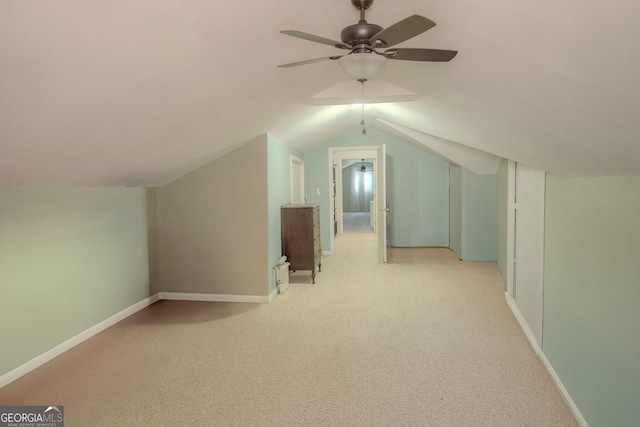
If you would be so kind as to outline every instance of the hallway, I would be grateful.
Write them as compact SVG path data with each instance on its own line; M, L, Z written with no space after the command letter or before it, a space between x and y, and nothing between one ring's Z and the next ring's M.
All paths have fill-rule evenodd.
M373 233L374 231L371 226L370 219L370 212L343 212L343 229L345 233Z

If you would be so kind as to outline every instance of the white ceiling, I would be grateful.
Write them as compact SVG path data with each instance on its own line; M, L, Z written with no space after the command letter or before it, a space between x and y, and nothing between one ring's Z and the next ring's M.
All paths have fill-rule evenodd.
M349 0L278 0L246 2L210 0L0 0L0 186L151 186L163 184L267 131L302 151L359 126L360 112L344 106L314 104L313 98L349 80L334 61L286 69L276 68L280 64L343 53L339 49L279 34L279 30L294 29L338 40L341 28L356 23L359 17ZM459 50L458 56L449 63L390 61L377 78L414 95L415 101L372 105L367 108L368 123L375 127L376 117L420 133L555 172L576 175L640 174L640 25L640 2L633 0L588 1L438 0L376 0L367 13L367 21L386 27L414 13L431 18L438 26L397 47L428 47Z

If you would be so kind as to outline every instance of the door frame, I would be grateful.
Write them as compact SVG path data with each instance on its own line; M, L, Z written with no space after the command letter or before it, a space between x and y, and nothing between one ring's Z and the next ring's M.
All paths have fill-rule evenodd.
M390 232L389 215L390 210L387 198L387 181L386 177L387 169L387 162L386 145L383 144L377 147L378 156L375 160L375 164L374 177L376 184L375 199L377 203L374 203L377 235L378 239L378 263L382 263L386 264L388 260L389 244L390 242L388 233ZM375 170L379 171L376 175Z
M517 166L515 161L509 160L507 171L507 247L506 284L507 292L515 301L515 276L516 262L515 255L516 235L515 231L516 223L516 168Z
M509 186L508 191L509 200L508 204L507 255L508 259L507 270L507 290L505 294L509 304L536 353L540 353L543 340L544 284L544 246L545 192L546 172L520 163L510 161L508 171Z
M330 198L330 212L335 212L338 217L338 234L343 233L343 224L342 177L342 160L351 159L374 159L374 182L377 182L378 166L378 146L353 146L351 147L329 147L328 168L328 175L329 179L328 188L331 188L332 182L332 169L335 164L336 168L336 201L338 205L334 207L332 198ZM378 205L377 194L379 190L377 184L374 188L374 206L375 212L378 212ZM330 232L330 250L332 254L334 250L334 234ZM377 218L374 228L374 232L378 233L378 229ZM330 217L330 222L334 219ZM333 226L333 221L330 225Z

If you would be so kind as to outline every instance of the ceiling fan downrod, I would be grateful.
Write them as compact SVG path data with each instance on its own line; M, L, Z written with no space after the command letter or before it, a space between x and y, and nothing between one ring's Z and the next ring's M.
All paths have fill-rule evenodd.
M382 43L377 43L376 46L371 46L369 40L375 35L382 31L384 27L374 24L368 23L365 18L365 12L373 2L373 0L351 0L354 7L360 11L360 21L356 24L350 25L344 28L341 33L341 39L343 43L352 46L351 53L370 53L375 52L375 47L382 47Z
M360 21L365 21L365 10L369 8L373 2L373 0L351 0L352 3L354 7L360 11Z

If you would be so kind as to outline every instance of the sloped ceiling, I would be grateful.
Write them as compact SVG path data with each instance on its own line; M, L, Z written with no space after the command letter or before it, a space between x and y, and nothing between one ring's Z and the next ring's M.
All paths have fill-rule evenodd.
M0 186L159 186L267 131L302 151L359 126L359 113L345 106L319 105L312 98L349 80L336 63L326 62L288 69L276 68L279 64L342 53L337 49L279 34L280 30L295 29L338 40L341 28L356 23L359 15L349 0L241 2L210 0L0 0ZM640 174L640 25L640 2L633 0L592 1L424 0L376 0L367 13L367 21L386 27L414 13L431 18L438 26L400 46L454 49L461 53L450 63L389 62L377 78L412 94L413 101L370 105L366 113L370 122L377 118L432 136L554 172L576 175Z
M431 135L402 126L396 124L383 119L378 119L378 121L395 130L401 134L401 139L409 138L409 142L430 152L446 161L466 168L477 174L496 174L501 162L501 158L480 150L476 149Z

